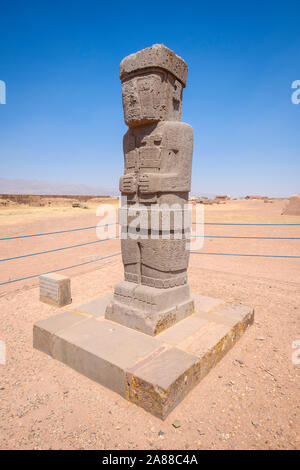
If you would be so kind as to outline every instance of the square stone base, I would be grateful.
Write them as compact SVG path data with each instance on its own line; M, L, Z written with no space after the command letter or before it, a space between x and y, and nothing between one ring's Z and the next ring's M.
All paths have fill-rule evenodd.
M164 289L157 288L126 281L121 281L115 287L114 295L106 310L105 318L141 332L154 336L188 316L194 312L194 302L190 295L189 284Z
M36 323L33 330L33 346L60 361L93 380L107 387L161 419L165 419L168 414L229 350L254 320L254 308L235 303L225 303L221 300L195 295L195 312L154 337L116 323L105 318L105 311L111 300L110 298L100 298L79 307L75 310L62 313Z

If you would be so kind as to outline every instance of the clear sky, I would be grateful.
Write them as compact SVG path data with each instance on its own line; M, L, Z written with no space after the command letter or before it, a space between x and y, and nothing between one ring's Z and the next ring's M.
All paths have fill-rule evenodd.
M123 118L119 77L119 64L123 57L155 43L163 43L185 59L189 67L187 87L183 96L183 120L193 126L195 138L193 166L193 191L200 193L223 193L232 195L261 194L284 196L300 192L300 105L291 104L292 82L300 78L300 5L298 1L176 1L142 1L128 0L107 2L87 0L0 0L0 80L6 81L7 103L0 106L0 137L1 177L60 181L116 188L123 166L122 137L126 130Z

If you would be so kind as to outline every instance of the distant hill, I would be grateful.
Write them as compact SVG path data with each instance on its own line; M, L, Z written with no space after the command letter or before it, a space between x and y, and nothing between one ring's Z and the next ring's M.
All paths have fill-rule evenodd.
M115 196L119 194L118 190L116 188L94 187L82 184L76 184L60 182L52 182L36 180L14 179L0 178L0 194L37 194L41 195L45 194L50 195L96 195L108 195Z

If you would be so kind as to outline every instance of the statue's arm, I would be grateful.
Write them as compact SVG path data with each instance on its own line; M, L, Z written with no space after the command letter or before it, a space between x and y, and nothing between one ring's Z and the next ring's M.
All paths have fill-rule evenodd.
M147 173L140 175L138 184L140 193L147 194L162 192L190 192L190 178L186 175L171 173L161 174L163 173Z
M168 122L164 125L163 132L163 145L160 158L160 171L156 173L147 172L140 175L138 183L139 191L146 194L161 192L189 192L191 188L191 174L193 147L193 128L187 124L180 122Z

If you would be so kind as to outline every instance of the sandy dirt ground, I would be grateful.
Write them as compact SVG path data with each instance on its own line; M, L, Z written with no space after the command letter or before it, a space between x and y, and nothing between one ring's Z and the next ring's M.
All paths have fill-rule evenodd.
M242 257L190 254L189 281L193 292L232 301L239 301L255 307L255 323L225 357L163 422L96 383L32 348L32 323L63 310L39 302L38 278L0 286L0 340L6 342L6 365L0 365L0 449L295 449L300 447L300 367L292 359L293 352L292 343L300 339L300 259ZM99 221L94 206L88 209L9 207L0 209L0 237L14 236L96 225ZM119 240L100 243L1 263L1 282L69 266L120 251ZM123 277L121 258L117 257L62 271L71 277L73 302L66 310L113 291L113 285ZM287 201L276 201L270 205L259 201L236 201L205 207L205 221L263 223L300 223L300 217L280 215ZM217 239L207 237L201 251L206 252L291 255L300 255L300 240L284 240ZM34 238L0 241L0 259L97 240L94 229L82 231ZM300 237L300 226L207 226L204 235ZM172 424L177 420L181 422L176 430Z

